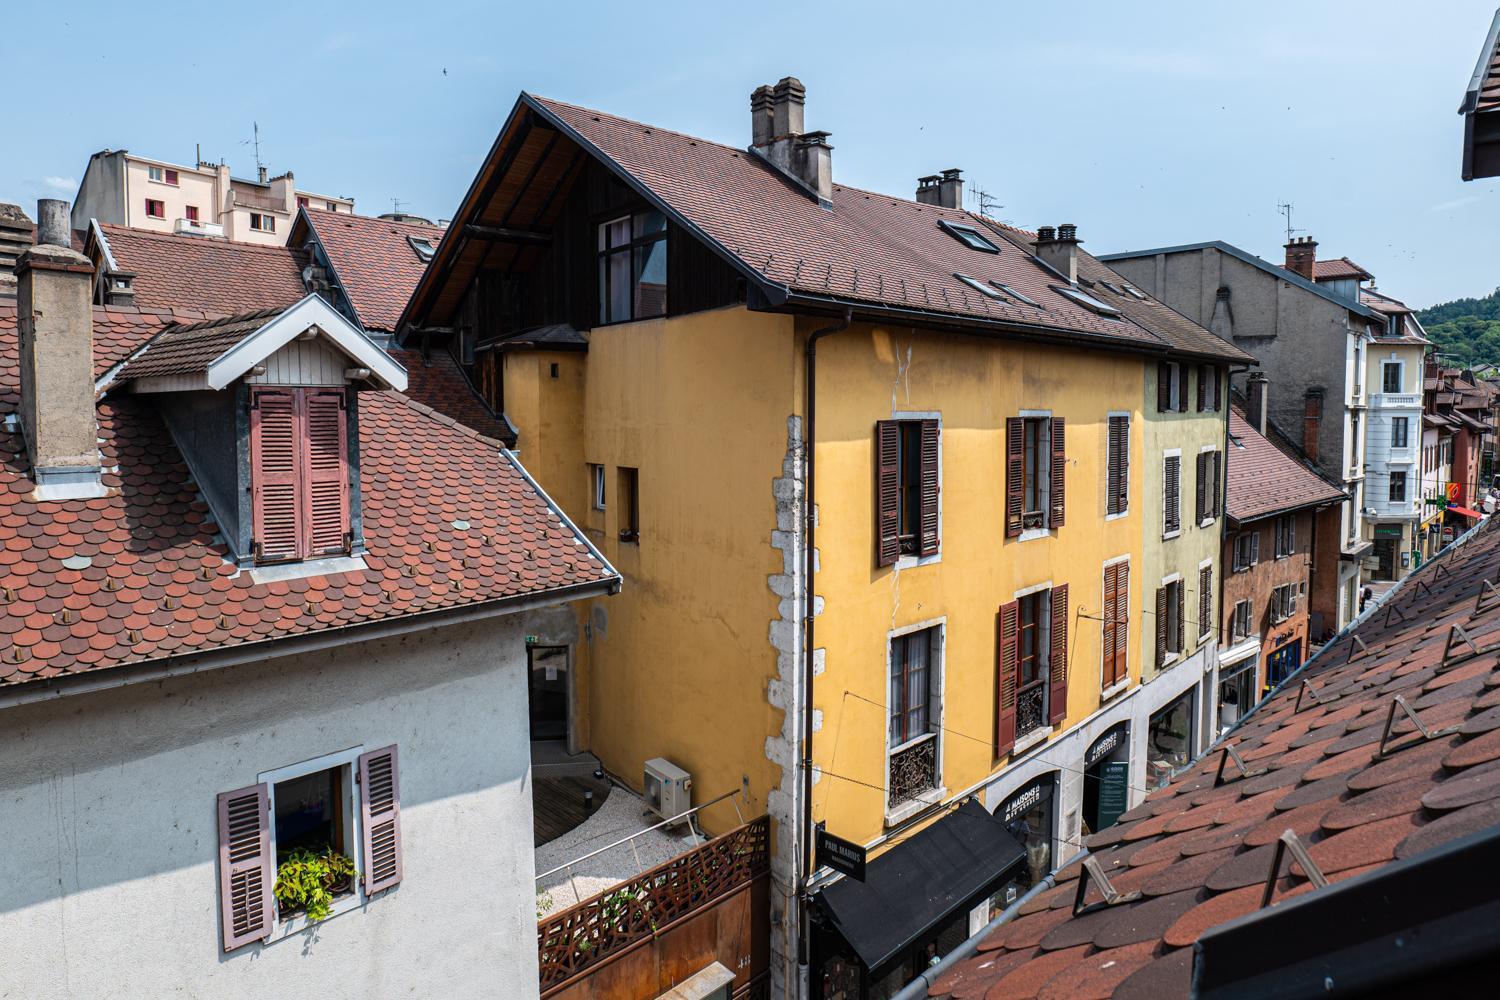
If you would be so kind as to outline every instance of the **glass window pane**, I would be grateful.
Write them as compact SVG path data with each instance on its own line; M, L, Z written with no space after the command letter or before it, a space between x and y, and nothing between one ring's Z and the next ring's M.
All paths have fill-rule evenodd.
M666 232L667 220L663 213L653 210L639 213L634 216L634 238L640 238L654 234Z
M616 322L630 319L631 283L630 278L631 254L629 249L611 254L605 258L608 266L608 308L604 322Z
M635 249L635 266L636 288L634 298L634 318L646 318L665 315L667 302L667 248L665 239Z

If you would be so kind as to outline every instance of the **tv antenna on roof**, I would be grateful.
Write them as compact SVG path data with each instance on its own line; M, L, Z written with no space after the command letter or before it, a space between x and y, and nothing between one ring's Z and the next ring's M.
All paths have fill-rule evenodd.
M1289 202L1278 202L1277 209L1278 213L1283 215L1285 219L1286 242L1290 243L1295 233L1303 232L1306 230L1299 228L1293 228L1292 221L1293 204Z
M979 214L992 218L997 218L998 211L1004 207L998 200L988 192L976 185L971 187L969 191L970 198L976 203Z
M410 203L392 196L391 200L392 206L392 214L399 215L403 214L402 209L403 205Z
M258 173L263 168L259 148L259 141L258 122L252 121L253 135L252 139L242 140L240 145L252 145Z

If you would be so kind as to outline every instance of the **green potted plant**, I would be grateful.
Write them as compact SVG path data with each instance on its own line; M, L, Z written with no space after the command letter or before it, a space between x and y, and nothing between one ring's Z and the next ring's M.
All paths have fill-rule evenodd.
M273 891L283 917L302 911L309 921L320 921L329 915L334 898L350 891L354 879L358 873L352 860L329 847L318 853L304 849L295 850L279 865Z

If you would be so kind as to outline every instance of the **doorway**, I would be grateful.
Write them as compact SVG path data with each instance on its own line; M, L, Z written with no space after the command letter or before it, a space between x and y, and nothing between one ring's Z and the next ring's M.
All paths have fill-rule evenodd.
M548 741L567 741L569 734L569 652L567 646L542 646L530 645L528 649L528 690L530 739L533 743Z

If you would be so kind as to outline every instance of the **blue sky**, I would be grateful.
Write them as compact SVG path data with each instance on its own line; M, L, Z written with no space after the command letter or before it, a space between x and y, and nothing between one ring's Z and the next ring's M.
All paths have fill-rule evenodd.
M1024 226L1072 221L1095 254L1220 238L1275 260L1285 239L1277 202L1294 202L1294 224L1319 240L1321 256L1349 256L1378 276L1380 289L1416 305L1487 293L1500 284L1500 183L1458 180L1462 120L1455 114L1494 10L1493 0L1225 4L1161 2L815 4L386 2L307 4L264 0L250 7L163 2L135 7L85 0L69 4L11 3L2 14L11 81L0 173L0 196L32 211L37 197L72 198L90 153L108 147L186 163L201 142L205 158L227 160L238 175L253 176L252 121L260 124L262 158L274 173L291 168L303 188L353 196L364 215L402 208L434 218L450 215L522 88L738 146L748 143L748 95L755 85L795 74L808 86L808 127L832 132L835 179L843 183L910 196L917 176L955 165L996 198L1000 217Z

